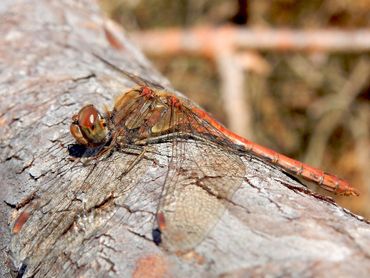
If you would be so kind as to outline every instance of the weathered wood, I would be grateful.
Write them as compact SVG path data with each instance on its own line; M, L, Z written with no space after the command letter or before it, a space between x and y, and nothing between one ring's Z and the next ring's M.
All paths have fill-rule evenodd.
M66 145L74 141L69 133L70 116L86 103L93 103L101 108L134 84L95 57L92 53L102 55L127 70L166 85L166 81L153 70L145 59L109 21L103 18L97 6L90 1L46 0L17 1L8 0L0 2L0 122L1 149L0 157L1 239L0 277L6 277L24 271L24 277L87 276L183 277L224 276L263 276L269 274L273 276L348 276L364 277L370 273L370 224L327 200L306 192L303 186L275 168L253 157L243 156L246 172L244 181L233 197L221 219L194 251L183 254L172 254L153 243L151 233L158 198L166 171L166 144L157 145L122 179L117 178L137 156L134 150L130 153L116 152L106 159L83 166L79 161L71 161ZM87 173L95 166L93 173L87 179Z

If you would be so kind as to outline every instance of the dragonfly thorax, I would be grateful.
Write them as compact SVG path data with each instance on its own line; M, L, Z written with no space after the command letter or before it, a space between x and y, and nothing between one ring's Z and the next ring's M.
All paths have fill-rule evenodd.
M82 108L78 113L72 117L73 122L71 124L70 129L71 133L78 143L87 146L95 146L100 145L106 142L107 138L108 130L105 119L93 105L87 105Z

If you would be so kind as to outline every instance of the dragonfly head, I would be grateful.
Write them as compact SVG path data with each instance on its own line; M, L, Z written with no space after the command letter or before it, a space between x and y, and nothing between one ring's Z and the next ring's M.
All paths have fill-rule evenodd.
M73 121L70 126L70 131L71 133L78 143L87 146L96 146L101 144L105 142L108 134L108 130L105 119L93 105L87 105L82 108L77 114L72 117Z

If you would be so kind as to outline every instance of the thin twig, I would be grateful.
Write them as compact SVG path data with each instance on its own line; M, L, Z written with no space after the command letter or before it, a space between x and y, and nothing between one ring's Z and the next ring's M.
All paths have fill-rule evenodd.
M307 30L307 31L287 29L283 30L270 29L244 28L229 26L217 27L203 26L193 28L186 30L176 28L161 30L143 31L134 33L130 36L147 54L162 55L175 55L183 52L210 57L214 57L219 49L217 45L220 41L228 41L234 48L240 48L260 50L281 51L306 51L311 52L315 51L332 52L359 52L370 51L370 30L366 29L362 29L347 31L330 29L322 30Z

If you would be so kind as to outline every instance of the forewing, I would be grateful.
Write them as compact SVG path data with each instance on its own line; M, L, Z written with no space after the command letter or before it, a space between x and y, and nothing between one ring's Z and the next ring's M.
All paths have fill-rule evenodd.
M139 76L127 71L111 62L107 59L103 57L105 55L99 55L95 53L91 52L91 54L110 67L114 70L122 74L140 86L147 86L158 89L164 89L164 87L160 84L154 81L151 81Z

